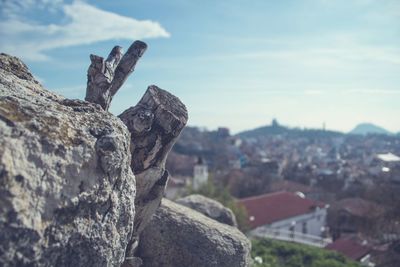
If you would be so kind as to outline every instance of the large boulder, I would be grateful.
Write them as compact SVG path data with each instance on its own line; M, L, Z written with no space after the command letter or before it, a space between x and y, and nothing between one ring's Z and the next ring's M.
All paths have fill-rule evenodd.
M131 170L130 135L125 125L120 120L97 105L83 101L66 99L44 89L32 76L24 64L16 58L1 53L0 58L0 248L0 266L120 266L124 260L126 247L133 233L134 217L135 179Z
M247 266L249 262L250 243L242 233L235 228L210 219L195 211L166 200L152 220L152 215L160 203L169 174L164 167L166 157L187 120L187 109L176 97L155 86L150 86L138 104L116 117L106 111L115 92L114 85L119 88L133 70L132 64L141 56L143 45L136 41L121 60L122 67L117 66L115 71L118 75L105 88L112 91L104 94L106 103L91 103L84 101L67 99L44 89L34 78L23 63L14 57L0 53L0 266L122 266L139 266L143 259L146 266ZM99 57L99 70L108 72L108 62ZM138 246L138 237L142 229L146 229L141 238ZM103 72L93 75L103 81Z
M249 266L250 262L250 250L251 246L249 241L237 228L222 224L203 215L193 210L163 198L160 208L156 212L149 224L144 230L140 238L138 256L142 258L144 266L153 267L184 267L188 266L205 267L210 267L214 266L223 267Z
M202 195L194 194L176 200L176 202L180 204L195 210L205 215L206 216L222 223L237 227L237 223L236 218L233 212L228 208L227 208L220 203L212 199L206 197Z

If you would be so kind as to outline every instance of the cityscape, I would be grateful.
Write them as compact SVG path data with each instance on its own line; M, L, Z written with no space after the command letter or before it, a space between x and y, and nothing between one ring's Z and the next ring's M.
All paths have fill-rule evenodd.
M245 209L245 219L242 227L248 235L255 237L266 237L278 240L290 241L336 251L366 266L389 266L399 261L398 243L400 239L400 195L400 135L391 135L373 132L361 134L351 133L346 134L322 129L300 129L284 127L275 118L270 125L241 133L231 135L228 128L219 128L213 131L192 127L186 127L168 158L167 166L172 175L166 191L166 198L175 199L197 191L205 193L201 187L206 187L210 183L217 187L226 188L235 199L237 204Z
M400 0L289 0L217 1L149 0L145 1L53 0L0 0L0 266L169 267L400 267Z

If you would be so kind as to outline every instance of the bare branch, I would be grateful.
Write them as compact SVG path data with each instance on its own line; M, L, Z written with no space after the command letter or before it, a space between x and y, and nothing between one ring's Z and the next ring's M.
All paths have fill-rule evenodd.
M104 110L108 110L113 97L129 76L133 71L136 64L145 51L148 46L143 42L139 41L135 41L130 47L125 55L122 56L122 47L119 46L115 46L110 53L106 61L101 57L94 55L90 55L91 63L88 70L88 80L85 100L94 103L99 104Z
M114 79L110 90L111 94L111 97L113 97L126 80L131 73L133 72L136 65L138 61L144 53L146 51L147 47L146 43L139 41L135 41L129 48L125 55L122 58L115 70Z

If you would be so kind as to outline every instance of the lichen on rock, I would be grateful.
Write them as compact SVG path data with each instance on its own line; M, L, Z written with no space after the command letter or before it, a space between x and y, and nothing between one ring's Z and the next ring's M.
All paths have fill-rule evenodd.
M221 224L187 208L167 201L159 208L169 174L165 167L166 158L188 119L186 107L179 99L168 92L152 84L137 105L126 110L118 118L107 111L113 97L132 71L147 47L146 43L135 41L124 56L120 47L114 48L107 59L92 55L88 72L87 101L68 99L44 89L19 59L5 54L0 55L0 266L140 266L143 261L144 266L247 266L250 247L248 240L236 228ZM179 256L179 250L184 250L181 264L171 257Z
M130 135L125 125L117 118L93 104L77 100L69 100L46 90L36 81L22 62L16 58L1 53L0 58L0 230L0 266L119 266L124 260L126 246L133 230L134 215L135 179L131 168Z
M244 234L240 232L237 228L220 223L184 206L174 203L166 199L162 199L162 204L142 234L138 254L142 259L145 267L182 267L186 266L209 267L240 267L249 266L251 260L250 255L251 244Z
M176 200L177 203L185 206L195 210L205 215L206 216L222 223L237 227L237 223L236 218L233 212L228 208L224 206L219 202L201 195L197 194L193 194Z

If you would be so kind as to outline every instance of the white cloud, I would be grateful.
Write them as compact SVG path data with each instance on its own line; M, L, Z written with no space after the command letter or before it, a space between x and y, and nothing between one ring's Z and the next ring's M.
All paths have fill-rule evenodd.
M348 66L351 63L380 62L399 65L400 63L400 49L391 47L378 47L363 45L353 45L355 46L341 47L336 46L328 47L293 48L274 50L264 50L252 52L238 53L211 56L205 59L236 59L259 60L277 60L285 62L291 62L294 64L300 64L312 67L336 67L340 68L344 66Z
M253 50L227 53L214 54L206 56L202 56L200 60L212 61L217 60L223 61L236 60L243 60L257 62L268 62L277 65L282 64L286 66L293 66L317 70L323 69L336 70L340 71L381 64L391 68L400 66L400 48L391 43L387 44L378 44L370 43L357 36L351 36L351 34L339 34L328 34L314 38L299 40L299 38L279 38L274 41L281 44L279 48L272 46L257 47Z
M2 36L0 46L1 51L30 60L45 60L49 57L44 53L49 50L64 47L89 44L101 41L116 39L125 39L130 40L163 37L169 37L170 35L159 23L149 20L138 20L113 13L98 8L81 1L75 1L71 4L64 4L59 2L60 8L64 17L62 20L68 22L65 24L49 24L43 25L36 22L26 21L22 17L15 14L5 20L0 22L0 35ZM48 2L44 0L40 2Z

